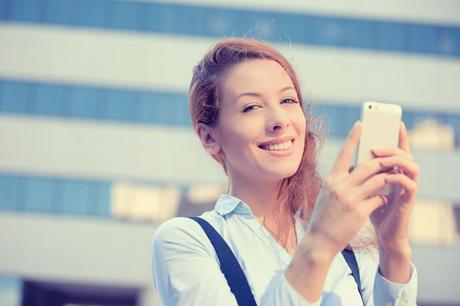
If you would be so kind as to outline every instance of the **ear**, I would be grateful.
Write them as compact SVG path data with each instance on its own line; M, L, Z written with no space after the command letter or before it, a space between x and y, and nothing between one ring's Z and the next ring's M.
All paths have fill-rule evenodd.
M215 130L211 127L203 123L198 123L196 129L196 133L197 133L204 148L209 154L214 155L220 152L221 148L215 138Z

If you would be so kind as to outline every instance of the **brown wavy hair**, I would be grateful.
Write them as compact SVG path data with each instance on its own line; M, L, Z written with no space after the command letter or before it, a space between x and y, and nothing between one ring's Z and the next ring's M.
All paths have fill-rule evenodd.
M203 59L193 68L193 75L189 89L189 107L193 126L195 131L198 123L203 123L209 126L214 127L219 119L219 111L221 98L220 81L224 73L234 66L247 60L256 59L262 59L273 60L283 67L292 81L306 118L306 125L305 144L302 158L296 173L290 177L283 179L278 194L276 204L273 208L272 213L276 217L278 228L276 233L272 232L275 238L286 248L290 242L295 241L294 221L293 217L300 208L303 218L306 222L314 207L322 182L317 167L317 156L322 139L316 131L320 125L312 115L311 108L307 109L303 100L299 82L291 65L281 53L264 43L256 40L243 38L230 38L219 42L204 55ZM223 166L225 172L227 173L224 157L219 153L211 156Z

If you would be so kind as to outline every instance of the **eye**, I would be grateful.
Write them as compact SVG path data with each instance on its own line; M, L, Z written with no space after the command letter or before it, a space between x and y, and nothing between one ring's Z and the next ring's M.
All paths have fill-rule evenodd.
M287 99L284 99L280 102L284 104L284 103L291 104L296 104L300 103L296 100L291 98L285 98Z
M257 108L261 107L260 106L256 104L250 104L252 105L248 105L243 108L243 112L246 113L256 109Z

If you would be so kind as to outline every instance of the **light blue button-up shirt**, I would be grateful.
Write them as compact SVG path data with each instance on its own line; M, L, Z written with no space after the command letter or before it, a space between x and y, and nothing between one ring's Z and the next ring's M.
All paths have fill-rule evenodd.
M247 205L235 197L224 194L218 199L214 210L205 213L200 216L210 223L225 240L236 256L247 278L253 294L258 305L271 306L292 306L326 305L328 306L363 305L356 283L346 262L341 253L337 254L330 267L324 286L322 297L316 303L308 303L288 282L285 277L285 271L291 260L290 256L255 217ZM207 306L236 306L237 302L229 287L225 278L220 269L218 259L213 247L201 227L193 219L178 217L164 222L156 231L153 240L153 270L154 282L164 306L186 305ZM393 305L416 305L417 280L415 267L411 265L411 279L406 285L388 281L377 272L378 265L377 258L366 251L355 251L360 272L363 297L366 305L384 306ZM299 242L304 234L302 223L296 216L296 230Z

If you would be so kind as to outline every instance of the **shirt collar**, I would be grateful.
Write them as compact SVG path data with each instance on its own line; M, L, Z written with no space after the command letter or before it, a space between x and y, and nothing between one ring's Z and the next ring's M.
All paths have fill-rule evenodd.
M222 194L218 199L215 206L215 211L220 215L224 216L228 214L233 213L246 216L251 217L253 216L251 211L248 205L239 199L231 195L227 194Z
M222 194L218 199L215 206L215 210L219 215L224 216L233 213L241 215L247 218L252 218L253 214L248 205L241 200L235 197L228 194ZM302 210L299 208L294 216L295 222L295 228L298 242L299 244L305 232L305 227L302 214Z

